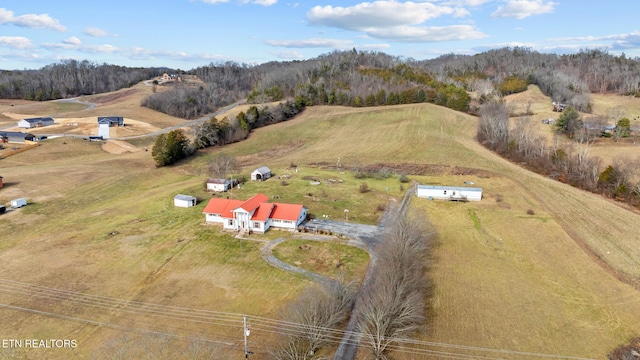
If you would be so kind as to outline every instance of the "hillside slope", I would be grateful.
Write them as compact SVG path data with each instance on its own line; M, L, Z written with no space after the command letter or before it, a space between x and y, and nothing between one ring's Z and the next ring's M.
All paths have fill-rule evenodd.
M409 177L424 183L459 185L471 180L484 189L485 198L479 203L449 203L414 199L411 206L424 209L440 235L431 260L434 285L430 322L419 339L439 344L441 351L517 359L524 358L523 354L480 352L476 349L455 349L452 344L526 352L603 358L607 351L640 331L639 291L615 278L615 270L640 279L639 215L602 198L526 171L483 148L475 140L476 118L437 106L421 104L370 108L311 107L294 120L255 130L246 141L205 151L177 166L156 169L149 151L118 155L104 153L98 144L58 139L44 143L39 148L2 160L2 175L10 185L0 191L0 202L24 194L35 204L0 217L0 227L12 237L0 244L0 278L109 296L170 305L275 316L277 306L292 297L309 282L271 268L259 259L259 245L245 244L241 256L238 240L202 224L201 205L192 211L173 208L171 198L177 193L191 193L206 198L202 186L211 156L223 152L237 156L244 175L260 164L282 171L292 163L309 172L324 164L364 165L377 163L404 164L405 169L424 167L423 173ZM4 309L0 316L22 336L76 334L89 352L116 335L106 330ZM264 188L252 183L232 196L244 197ZM146 318L133 316L126 323L143 325ZM342 174L356 188L363 181ZM15 298L3 294L2 302L21 303ZM357 210L360 201L356 197L350 206ZM0 336L15 336L0 328ZM55 304L54 309L65 309L64 304ZM288 187L279 187L284 195Z

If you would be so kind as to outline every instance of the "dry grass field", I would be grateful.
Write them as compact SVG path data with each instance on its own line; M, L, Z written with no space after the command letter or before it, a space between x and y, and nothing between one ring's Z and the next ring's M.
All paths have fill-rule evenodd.
M372 108L311 107L296 119L254 131L246 141L216 149L208 149L189 160L168 168L155 168L150 152L108 153L97 143L75 140L51 139L35 149L0 160L0 173L8 186L0 190L0 204L19 196L27 197L31 205L0 216L0 279L108 297L185 308L275 317L280 306L310 284L309 280L270 267L260 257L260 241L284 235L277 231L243 242L206 224L201 211L210 195L203 191L209 159L222 151L236 157L242 167L238 174L247 176L254 167L268 165L278 175L290 174L284 185L278 178L237 188L228 196L245 199L259 191L285 202L302 201L312 213L340 219L348 206L351 221L374 224L378 216L377 205L403 195L396 178L355 180L352 172L328 169L337 163L352 166L380 163L427 171L409 177L422 183L456 185L469 181L484 189L484 200L478 203L452 203L413 198L411 206L424 210L438 233L430 265L434 288L428 324L418 336L423 348L441 352L441 358L464 353L473 358L537 359L546 354L604 359L607 352L640 332L640 273L640 215L616 203L526 171L481 147L474 139L476 118L427 104ZM17 285L0 281L0 303L69 316L66 318L0 307L0 338L77 338L79 345L74 351L32 350L26 356L46 355L50 358L89 357L108 343L120 339L124 331L104 324L189 335L196 333L233 344L225 347L236 357L241 356L241 324L200 323L126 312L123 306L90 307L73 301L18 293ZM203 201L193 209L173 208L172 197L179 192L196 195ZM146 108L125 116L162 128L180 120L145 118ZM254 329L251 334L253 344L264 344L274 337ZM95 117L97 108L69 113L70 117ZM373 191L361 195L356 189L365 181ZM258 347L253 358L267 358L266 348ZM68 317L91 319L102 324L84 323ZM333 249L322 250L317 258L326 258ZM311 177L321 179L322 185L309 185ZM420 359L424 357L401 354L401 358ZM301 266L311 261L301 254ZM287 258L291 249L281 248Z

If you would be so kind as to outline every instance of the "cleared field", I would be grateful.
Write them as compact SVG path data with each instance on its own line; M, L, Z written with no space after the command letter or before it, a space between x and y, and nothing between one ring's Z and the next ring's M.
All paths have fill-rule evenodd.
M279 196L282 202L303 201L314 214L340 218L346 207L358 222L372 223L377 220L376 205L402 193L397 179L354 179L352 172L322 168L339 163L350 166L380 163L436 166L429 176L408 176L423 183L459 185L472 180L486 191L482 203L450 203L413 199L412 206L424 209L438 230L437 244L430 262L435 284L431 320L419 338L424 341L527 352L603 358L608 351L640 331L640 297L637 290L616 278L614 271L623 272L636 279L640 278L639 215L602 198L533 174L494 155L475 142L476 118L427 104L373 108L311 107L296 119L254 131L246 141L216 149L209 149L174 167L155 169L149 151L115 155L104 152L98 143L54 139L33 150L1 160L2 176L10 185L0 191L0 202L24 195L34 204L0 217L0 228L11 237L0 242L0 278L117 298L193 308L275 317L279 305L294 297L309 281L301 277L287 274L266 265L259 257L260 242L241 241L204 224L203 202L191 209L173 208L172 196L182 192L207 199L203 184L209 159L220 151L237 156L245 176L257 166L268 165L278 175L291 174L285 186L276 178L235 189L230 196L245 198L258 192ZM89 354L114 335L114 330L0 308L3 325L0 337L44 336L77 338L83 355ZM1 295L0 302L45 308L53 312L73 313L142 328L203 330L195 324L150 319L141 314L125 317L115 309L95 312L56 301L40 301ZM241 330L209 325L206 332L213 337L225 335L240 340ZM474 356L520 359L522 354L468 352ZM253 342L268 341L272 335L252 332ZM373 191L361 195L356 189L365 181ZM322 185L311 186L305 176L322 178ZM444 346L437 350L452 352L463 351ZM267 358L262 348L255 358ZM65 357L64 351L49 356ZM329 184L328 179L344 181ZM455 172L463 168L476 171Z

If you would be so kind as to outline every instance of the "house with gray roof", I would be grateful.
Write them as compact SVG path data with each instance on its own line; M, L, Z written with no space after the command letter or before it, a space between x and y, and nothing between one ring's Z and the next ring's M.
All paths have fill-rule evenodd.
M37 118L29 118L20 120L17 124L19 128L31 128L42 127L52 125L54 124L54 120L50 117L39 117Z

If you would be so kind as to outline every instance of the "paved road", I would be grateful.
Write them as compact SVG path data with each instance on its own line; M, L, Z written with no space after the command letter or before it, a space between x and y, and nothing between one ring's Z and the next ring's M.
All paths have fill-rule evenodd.
M363 296L372 284L371 280L375 271L377 260L377 247L384 239L384 232L387 226L391 225L394 218L405 214L412 198L415 193L415 183L406 192L400 204L394 203L390 203L377 226L357 224L346 222L327 220L314 220L309 222L304 225L308 230L320 229L327 230L354 238L362 242L367 248L371 258L370 265L364 279L363 285L356 297L353 310L342 339L334 356L334 360L353 360L358 352L360 337L357 320L359 316L359 311Z

